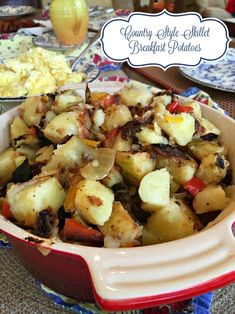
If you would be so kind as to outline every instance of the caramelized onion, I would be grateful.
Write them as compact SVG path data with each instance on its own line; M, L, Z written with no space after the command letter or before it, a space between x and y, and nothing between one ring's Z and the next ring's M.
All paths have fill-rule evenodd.
M81 174L84 178L89 179L100 180L107 176L107 175L113 166L114 165L115 157L115 150L108 148L98 148L96 151L97 153L95 158L90 162L86 165L80 169Z

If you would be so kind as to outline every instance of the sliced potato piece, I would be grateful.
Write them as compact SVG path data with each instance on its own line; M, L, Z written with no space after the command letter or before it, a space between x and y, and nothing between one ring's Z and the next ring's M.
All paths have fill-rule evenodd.
M56 116L49 122L44 130L44 136L54 143L60 143L64 141L67 137L72 135L76 135L82 138L87 136L87 131L90 127L90 120L89 115L85 112L79 111L75 111L73 112L64 112Z
M77 185L77 190L75 200L75 207L77 211L81 214L86 222L97 225L102 226L109 218L111 216L113 203L114 199L114 195L112 191L99 182L94 180L88 179L80 181Z
M149 173L145 175L141 181L138 192L139 192L140 199L141 199L143 203L141 207L145 210L149 211L153 211L157 210L162 207L166 206L169 203L170 199L169 197L170 193L170 176L169 172L165 169L160 169L162 170L157 170Z
M171 200L168 205L158 210L148 218L146 226L147 232L143 231L142 241L144 245L159 243L170 241L178 239L192 235L198 232L197 225L198 227L198 219L191 209L184 204L183 206L177 201ZM153 240L155 236L155 241Z
M0 154L0 185L6 184L10 179L14 171L19 166L23 163L26 158L27 157L23 156L17 152L11 147L9 147Z
M10 210L17 221L22 225L29 227L35 227L37 215L40 211L47 209L53 210L55 213L62 206L65 198L65 193L62 187L58 181L55 177L43 177L45 178L31 180L21 184L12 185L7 192L7 200L10 206Z
M105 236L109 236L114 239L119 241L119 247L128 247L135 246L140 244L139 240L142 232L142 227L137 224L132 218L128 212L124 208L120 202L113 202L113 208L112 213L108 221L103 224L105 225L98 227Z
M194 157L201 161L202 159L212 153L217 153L225 155L227 154L227 150L223 145L222 143L213 141L195 140L191 141L187 146L189 150L193 155Z
M187 145L192 139L195 132L195 119L190 114L186 113L174 114L167 113L163 116L156 114L155 117L156 121L163 131L165 131L169 136L171 140L175 141L178 145L183 146Z
M201 179L201 180L207 184L212 184L216 185L217 184L226 176L227 170L229 166L229 162L227 161L223 155L217 153L213 153L203 158L201 163L196 173L196 176Z
M217 185L208 185L207 187L196 195L193 201L193 207L196 213L197 214L201 214L213 211L222 210L226 207L230 200L226 195L224 190L223 190L221 186Z
M148 173L152 171L153 171L155 164L148 153L144 152L133 153L127 152L117 152L116 155L116 163L121 169L121 173L128 181L134 185L138 186L143 177Z

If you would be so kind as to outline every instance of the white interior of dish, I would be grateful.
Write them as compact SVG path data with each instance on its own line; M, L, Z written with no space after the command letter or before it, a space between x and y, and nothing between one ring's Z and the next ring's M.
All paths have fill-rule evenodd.
M193 288L235 271L235 239L232 232L231 227L235 220L235 201L233 201L227 207L217 218L211 226L195 235L182 239L166 243L136 248L106 249L89 247L64 243L59 240L49 248L82 256L88 265L95 289L98 295L107 300L122 300L141 297L148 297L177 292ZM202 114L222 130L221 141L228 146L228 155L235 177L235 143L234 139L235 129L235 121L210 107L202 105ZM17 107L0 116L0 133L2 134L0 144L0 152L9 145L9 123L18 113ZM24 239L30 234L0 216L0 229L20 239ZM90 84L91 90L114 92L120 88L121 84L111 83ZM82 83L78 93L84 90ZM43 246L48 247L48 241Z

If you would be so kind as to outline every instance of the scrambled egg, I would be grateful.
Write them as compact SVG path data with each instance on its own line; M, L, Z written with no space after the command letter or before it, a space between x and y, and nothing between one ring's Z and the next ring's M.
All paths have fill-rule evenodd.
M68 64L64 55L60 54L40 48L32 48L16 58L7 60L2 64L0 66L0 97L17 97L29 95L37 95L55 92L58 87L71 83L80 83L86 78L85 74L80 72L72 72Z

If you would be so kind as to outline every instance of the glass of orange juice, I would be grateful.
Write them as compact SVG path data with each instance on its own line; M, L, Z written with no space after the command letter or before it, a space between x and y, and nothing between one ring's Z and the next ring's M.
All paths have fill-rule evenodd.
M74 45L83 43L86 37L88 28L88 11L87 6L85 0L52 0L50 7L50 17L53 28L56 36L59 42L65 45Z

